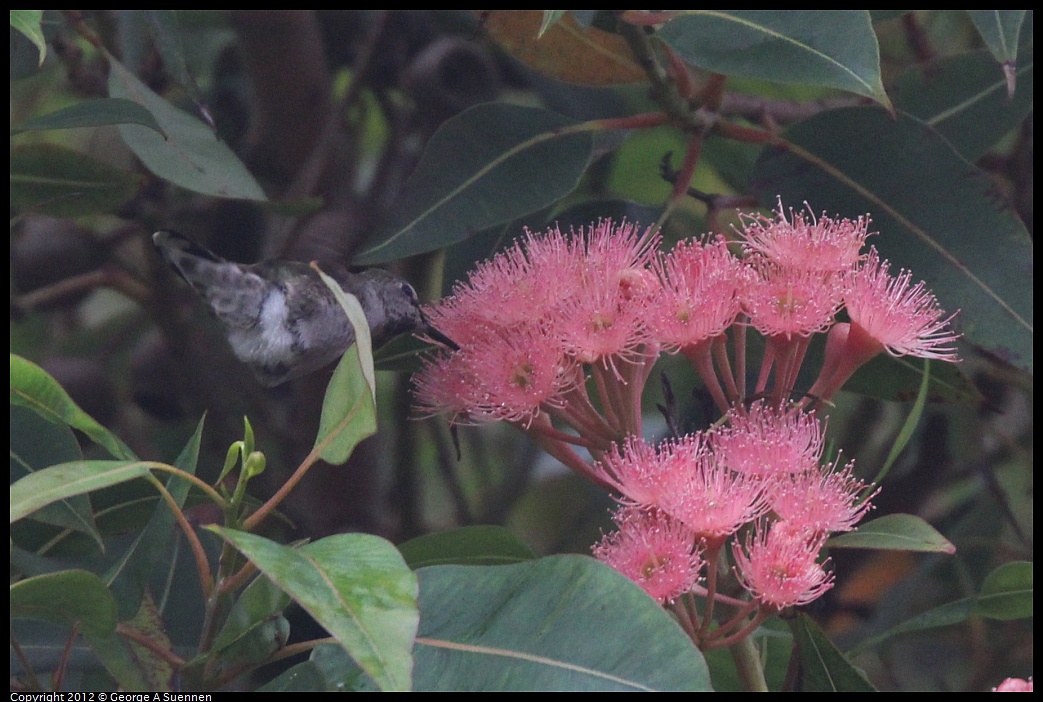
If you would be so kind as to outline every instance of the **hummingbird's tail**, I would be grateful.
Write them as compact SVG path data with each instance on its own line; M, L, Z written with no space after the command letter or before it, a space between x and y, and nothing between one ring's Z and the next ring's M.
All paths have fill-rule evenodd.
M237 264L223 260L207 249L170 230L160 230L153 234L153 241L162 256L175 271L204 298L218 319L230 329L242 329L249 328L256 324L263 304L273 286L260 277Z
M215 263L223 263L223 260L204 247L190 240L184 236L172 230L159 230L152 235L153 242L165 260L180 273L184 276L179 263L184 255L203 259Z

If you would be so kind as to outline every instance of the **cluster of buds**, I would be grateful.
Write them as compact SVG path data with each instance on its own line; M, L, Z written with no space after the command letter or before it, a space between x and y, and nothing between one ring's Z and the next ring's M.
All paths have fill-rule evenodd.
M717 236L678 243L668 254L660 251L658 234L606 220L567 237L556 228L526 238L477 268L445 298L426 312L431 323L460 346L429 359L415 378L418 404L424 414L447 414L454 423L510 422L567 466L618 493L621 505L615 519L619 529L594 548L595 555L629 576L662 604L692 592L729 605L734 625L710 629L709 611L690 630L701 643L731 642L772 612L813 600L833 584L818 554L829 533L852 529L869 508L869 488L852 476L852 466L823 460L822 432L816 412L860 366L879 353L956 361L955 334L932 294L906 271L893 275L873 247L864 252L869 222L785 212L780 205L772 218L744 214L736 243ZM716 429L651 445L642 440L642 395L654 363L662 353L679 353L689 360L725 419ZM813 335L827 333L825 361L809 391L796 396L793 389ZM716 573L728 539L738 581L752 594L752 600L731 599L718 591ZM747 338L752 328L765 339L763 359L752 388L747 388Z

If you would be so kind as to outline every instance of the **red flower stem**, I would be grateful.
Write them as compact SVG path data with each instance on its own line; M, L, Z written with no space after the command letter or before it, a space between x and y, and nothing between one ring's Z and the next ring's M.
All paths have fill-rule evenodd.
M700 376L718 408L723 413L727 413L729 406L727 399L721 387L712 362L711 353L711 341L706 341L690 347L683 348L682 352Z
M733 646L747 637L751 634L770 616L772 612L765 612L762 608L750 622L734 633L724 638L719 639L707 644L707 648L717 648Z
M517 425L530 435L540 447L563 464L596 483L608 488L612 488L600 478L589 464L585 461L567 444L550 439L541 433L532 431L531 427L527 430Z
M616 411L616 405L613 399L609 385L606 381L604 370L600 364L596 363L592 365L592 376L594 380L607 423L615 435L622 435L624 431Z
M699 631L699 640L705 640L713 621L713 614L714 608L721 547L724 543L724 539L714 539L712 542L708 540L705 552L707 567L706 603L702 625Z
M771 337L766 340L764 355L762 359L762 363L754 390L754 395L759 395L764 392L776 357L776 348Z
M735 361L736 397L741 403L746 397L747 335L747 325L740 318L745 316L741 314L733 326L733 342Z
M539 433L551 440L569 444L593 450L599 448L598 444L586 438L558 430L549 423L545 424L534 420L529 426L522 426L523 430L528 430Z
M725 387L730 395L731 404L741 400L741 396L737 387L734 373L733 373L727 351L727 332L726 332L714 340L712 348L717 367L721 370L719 374L724 379Z
M575 430L578 434L585 437L596 444L600 448L607 449L615 440L615 435L604 419L589 402L585 392L579 393L572 393L565 398L567 403L563 406L546 405L544 409L551 416Z

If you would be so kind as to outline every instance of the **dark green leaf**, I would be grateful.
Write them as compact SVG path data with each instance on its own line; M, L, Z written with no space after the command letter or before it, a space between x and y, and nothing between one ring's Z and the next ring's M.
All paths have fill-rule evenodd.
M222 666L235 667L262 663L285 644L289 634L289 623L281 614L291 601L288 595L265 576L259 576L245 589L236 601L211 649L214 654L218 654Z
M953 324L967 341L1030 373L1033 365L1031 243L1024 226L1007 203L998 198L993 179L959 156L946 141L916 119L900 113L894 121L878 108L850 108L828 111L790 128L784 134L790 148L767 150L757 162L752 184L773 207L778 195L788 207L807 202L812 211L853 217L869 212L880 235L870 241L898 267L908 268L936 294L943 309L960 312Z
M84 101L32 119L11 130L12 135L22 132L89 127L120 124L138 124L155 130L162 136L162 130L150 112L133 101L118 98L101 98Z
M133 616L139 609L151 575L168 549L177 528L175 517L165 500L160 500L148 524L111 568L105 573L105 579L110 585L119 605L120 619L127 619ZM194 433L187 443L174 465L187 473L194 475L196 470L203 423L201 419ZM165 486L179 507L183 506L191 485L187 480L176 475L169 475Z
M125 98L141 105L153 115L167 138L138 125L121 125L119 129L121 136L134 153L152 173L188 190L217 197L262 201L266 199L260 186L238 158L225 143L221 142L213 131L196 118L174 107L142 83L118 61L110 57L109 92L111 97Z
M969 17L998 63L1014 63L1018 58L1019 37L1025 18L1026 10L967 10Z
M77 441L68 426L49 422L35 412L20 406L12 406L10 420L10 473L12 482L28 474L58 464L80 460L82 456ZM90 501L86 495L79 495L46 506L32 514L34 520L87 534L93 538L101 551L105 548L96 527Z
M553 203L573 191L591 159L592 141L588 133L560 133L572 123L564 117L545 110L498 103L478 105L446 122L431 138L395 209L395 213L383 235L357 257L357 263L377 263L431 251L453 244L496 224L508 222Z
M846 533L831 538L826 544L831 548L857 548L924 552L955 553L956 547L920 517L909 514L890 514L859 525L856 531Z
M730 11L692 10L667 23L656 35L673 48L687 61L699 67L713 72L785 83L808 84L835 88L871 98L886 106L891 105L881 82L879 48L869 14L864 10L736 10Z
M140 181L138 177L80 153L51 144L35 144L24 146L12 147L9 154L10 182L10 206L17 211L33 210L37 213L70 217L114 211L135 193Z
M416 605L416 578L391 544L377 537L363 534L345 534L328 537L299 548L291 548L248 533L211 527L246 555L262 572L283 589L333 635L382 690L409 690L411 685L412 658L411 651L418 620Z
M1029 562L1011 562L1000 566L987 576L974 609L976 614L999 620L1012 620L1033 617L1033 564Z
M97 575L83 570L66 570L32 577L13 584L10 588L10 609L12 618L27 618L40 619L70 626L77 625L86 633L97 636L108 636L115 631L117 621L115 600L105 584Z
M344 649L336 645L325 644L314 647L309 660L295 666L260 689L266 691L296 690L313 692L318 691L336 692L357 691L373 692L379 691L373 682L351 658Z
M133 639L117 634L105 636L85 634L84 638L92 650L102 662L105 668L122 689L128 691L153 691L168 692L174 687L173 665ZM133 620L123 622L121 626L135 633L137 637L146 638L158 646L169 649L170 643L162 629L162 623L150 598L146 598Z
M894 358L887 354L881 354L871 360L857 371L850 381L843 386L845 390L868 396L896 402L913 402L918 394L916 389L923 379L924 359L906 357ZM931 367L928 401L934 403L954 403L973 404L981 401L981 395L970 380L960 371L960 365L948 363L933 363ZM817 360L821 364L821 353ZM813 359L809 353L809 362Z
M863 672L851 665L812 619L805 614L800 614L789 621L798 648L803 672L803 692L872 692L876 691L866 678Z
M285 671L274 679L257 689L258 692L291 692L310 693L318 691L334 691L326 688L327 680L316 664L309 660L298 664Z
M1023 55L1015 72L1019 87L1012 100L1007 93L1005 76L985 50L945 57L913 66L900 75L891 91L896 108L916 117L945 137L966 160L974 162L996 145L1001 138L1020 125L1033 108L1033 56L1030 50Z
M464 565L498 565L522 562L534 559L536 555L508 529L495 526L472 526L421 536L399 545L399 549L409 566L414 569L435 565L455 564Z
M974 598L966 598L952 603L948 603L904 620L898 625L880 634L874 636L860 643L848 653L852 655L875 647L881 643L901 634L959 624L967 620L972 613L974 605Z
M612 569L588 557L569 555L504 566L434 566L418 570L421 586L421 629L417 641L414 686L421 691L647 691L652 690L711 691L704 659L674 620L637 586Z
M115 457L131 460L136 458L132 451L116 436L80 409L59 384L39 366L15 354L10 354L11 379L10 390L10 403L31 408L49 421L70 426L81 431Z

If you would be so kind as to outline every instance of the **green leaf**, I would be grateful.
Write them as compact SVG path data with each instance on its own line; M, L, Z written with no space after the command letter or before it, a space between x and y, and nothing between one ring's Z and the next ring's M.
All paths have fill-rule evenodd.
M403 334L383 344L374 353L374 361L375 369L383 371L412 373L418 371L422 366L419 354L432 349L432 345L421 340L411 335Z
M409 690L411 685L412 658L411 651L419 617L416 609L417 579L391 544L374 536L362 534L344 534L331 536L298 548L284 546L252 534L216 527L210 528L234 545L266 575L305 609L336 639L382 690Z
M875 688L870 684L862 671L851 665L811 618L802 613L792 619L789 623L797 644L803 671L803 692L876 692Z
M1017 59L1019 37L1025 18L1026 10L967 10L968 16L998 63L1014 63Z
M395 209L395 214L382 236L356 258L357 263L373 264L435 250L465 239L482 230L536 211L571 193L586 170L593 152L590 134L562 132L573 123L557 114L540 109L500 103L480 104L447 121L432 136Z
M166 553L177 528L175 517L165 500L160 500L146 527L139 532L136 538L105 574L105 579L110 585L119 605L120 619L129 619L139 610L151 576ZM203 426L202 418L174 465L185 472L195 475ZM169 475L165 486L179 507L183 507L191 486L190 482L177 475Z
M1011 562L1000 566L990 573L986 578L974 609L974 613L994 619L1009 620L1028 618L1033 617L1033 564L1029 562Z
M12 618L22 617L43 620L70 626L79 625L83 632L97 636L108 636L115 632L117 621L115 600L103 581L95 574L82 570L68 570L31 577L10 586L10 610Z
M369 327L360 303L354 296L346 292L330 277L319 271L319 275L335 296L354 327L356 342L345 353L334 372L324 398L319 430L313 450L318 450L321 458L334 465L345 463L358 442L376 432L376 386Z
M419 691L648 691L652 690L711 691L708 672L703 658L675 621L636 585L604 564L585 556L562 555L510 566L434 566L418 570L421 588L421 628L417 641L414 686Z
M844 90L871 98L890 108L890 103L881 81L879 48L868 11L862 10L744 10L734 11L692 10L667 23L656 35L679 53L687 61L708 71L782 83L808 84Z
M55 466L29 474L12 485L10 489L10 519L12 523L47 505L67 498L114 485L141 477L149 473L151 462L105 461L76 461Z
M77 441L68 426L51 422L25 407L12 406L10 420L10 473L12 481L53 465L80 460L82 456ZM87 534L93 538L100 551L105 550L94 519L90 501L86 495L78 495L46 506L35 512L31 518L37 521Z
M257 692L294 692L309 693L319 691L334 691L327 688L327 681L322 672L316 664L309 660L298 664L285 671L274 679L257 689Z
M522 562L534 559L536 555L509 530L499 526L470 526L418 537L399 545L399 549L409 566L414 569L428 566L449 564L468 565L498 565Z
M541 25L537 34L537 39L541 38L545 33L549 29L559 22L567 11L565 10L544 10Z
M912 439L923 413L930 385L931 367L930 361L925 359L923 365L923 372L918 393L902 426L892 445L884 462L871 482L875 485L880 485L899 456ZM868 499L869 493L863 493L862 499Z
M39 52L39 65L42 65L46 57L46 41L43 34L42 25L43 10L10 10L10 26L28 38L37 48Z
M289 596L266 576L260 576L248 585L237 599L211 649L211 653L218 654L222 666L233 667L257 664L265 661L285 644L289 634L289 623L281 614L291 601Z
M263 190L239 159L224 142L220 141L214 132L198 119L176 108L142 83L116 59L110 57L110 69L108 85L110 97L125 98L141 105L153 115L167 138L139 125L120 125L119 130L123 139L134 153L152 173L181 187L210 196L261 201L266 200Z
M894 358L887 354L880 354L861 367L844 386L844 390L893 402L913 403L919 395L917 388L923 381L925 360L909 357ZM959 364L939 362L932 364L930 371L930 385L927 401L934 403L957 403L969 405L982 401L981 395L967 376L961 372ZM813 360L809 351L809 363ZM819 353L818 362L823 357Z
M968 161L974 162L991 149L1005 136L1020 125L1033 109L1033 56L1031 50L1024 52L1014 73L1020 85L1012 98L1008 96L1005 77L985 49L964 54L944 57L910 67L899 76L891 91L897 109L907 112L937 131Z
M967 620L973 611L974 603L974 598L967 598L945 604L906 619L896 626L888 630L863 641L849 651L849 655L854 655L863 651L871 649L888 640L902 634L959 624Z
M192 100L198 102L202 99L199 89L188 67L179 29L177 10L146 10L136 9L121 12L121 19L133 18L142 21L147 30L147 36L143 43L148 50L154 49L159 53L165 72L189 93Z
M73 217L114 211L134 195L140 182L138 177L75 151L51 144L36 144L13 147L9 151L10 187L10 204L13 210L23 212L31 209L38 213L64 217Z
M150 112L133 101L117 98L101 98L87 100L29 120L16 128L11 128L11 135L24 132L89 127L120 124L139 124L154 130L162 136L162 130Z
M829 538L827 545L831 548L856 548L921 552L931 552L953 554L956 547L920 517L908 514L892 514L858 525L857 530Z
M11 377L10 392L10 403L31 408L49 421L70 426L81 431L116 458L132 460L137 457L120 439L80 409L59 384L39 366L15 354L10 354Z
M786 149L768 149L755 165L752 183L764 202L774 206L778 195L785 205L797 207L806 200L813 211L852 217L869 212L880 235L871 240L881 254L925 281L946 311L960 311L953 324L966 340L1015 366L1031 372L1033 359L1031 266L1032 246L1025 228L1010 206L997 198L993 179L959 156L943 138L918 120L900 113L895 120L876 108L848 108L824 112L785 131Z
M92 650L102 662L106 670L124 691L135 691L170 692L175 681L173 665L133 639L119 635L98 636L85 633L84 638ZM171 643L162 628L162 621L151 598L146 598L133 619L122 623L122 627L135 633L137 637L148 639L161 648L170 649Z

